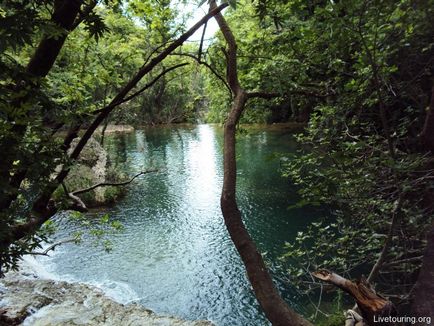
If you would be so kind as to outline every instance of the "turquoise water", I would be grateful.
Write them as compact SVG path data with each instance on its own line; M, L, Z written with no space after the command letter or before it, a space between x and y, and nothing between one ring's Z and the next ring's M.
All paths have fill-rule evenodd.
M48 270L67 280L82 281L98 285L110 295L122 302L135 301L160 314L174 315L188 319L210 319L219 326L247 326L268 325L254 298L242 264L226 231L220 211L219 200L222 182L222 133L220 128L208 125L154 128L108 137L106 145L112 165L130 175L155 166L160 172L142 176L129 185L127 193L116 205L103 211L124 224L124 231L110 237L114 249L109 253L86 242L81 245L67 244L56 250L52 256L42 261ZM283 253L284 242L292 240L298 232L320 213L309 209L288 210L287 207L296 201L295 190L288 181L280 177L279 168L280 160L273 154L277 152L295 152L296 146L293 137L283 130L253 131L240 137L238 144L238 199L247 226L270 266L276 281L286 300L301 313L306 313L306 301L286 281L286 270L277 258ZM59 229L56 236L62 238L81 228L77 224L59 219ZM99 211L90 214L103 214Z

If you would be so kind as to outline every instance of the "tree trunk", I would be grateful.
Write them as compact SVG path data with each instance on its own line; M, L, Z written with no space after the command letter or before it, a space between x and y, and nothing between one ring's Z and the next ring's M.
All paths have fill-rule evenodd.
M51 37L47 37L42 40L30 61L26 69L28 73L38 77L45 77L51 69L65 41L69 31L73 28L75 19L77 18L82 1L78 0L55 1L55 9L52 18L53 23L66 31L62 36L53 38Z
M427 246L424 254L422 266L412 294L413 294L412 311L413 315L420 317L434 317L434 223L433 223L427 237Z
M425 149L433 152L434 154L434 88L433 86L430 102L430 104L427 111L424 124L423 129L420 135L421 141Z
M65 30L65 32L62 36L54 38L50 37L44 37L41 41L26 68L26 71L29 75L37 77L45 77L51 69L67 37L67 31L73 28L75 19L76 19L82 2L78 0L55 1L54 11L51 20L56 26ZM0 184L2 188L0 195L0 210L8 209L12 201L16 196L16 192L22 181L25 177L25 173L21 173L20 178L15 177L15 182L10 182L10 173L22 138L27 130L27 123L17 123L10 129L10 134L3 139L0 145L0 151L4 157L0 163ZM14 107L20 108L28 96L28 92L24 92L24 94L16 99L13 103ZM17 94L23 90L27 85L22 79L16 82L15 90ZM12 122L16 122L13 116L9 118ZM32 87L38 87L37 84Z
M227 80L234 96L233 104L224 128L224 176L223 187L221 197L221 207L226 227L235 246L246 268L247 274L257 299L263 310L266 316L274 326L306 326L312 324L299 315L289 307L280 295L274 284L261 255L256 247L254 242L250 236L242 220L241 213L238 208L236 200L236 158L235 151L236 135L235 137L236 126L243 111L247 100L249 96L239 83L237 73L237 59L236 54L237 48L235 40L231 31L220 12L215 17L225 38L229 48L226 54L227 64ZM215 9L216 5L214 1L211 2L211 9Z

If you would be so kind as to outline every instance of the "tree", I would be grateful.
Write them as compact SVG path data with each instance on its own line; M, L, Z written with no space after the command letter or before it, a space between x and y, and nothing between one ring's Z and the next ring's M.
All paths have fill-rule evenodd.
M308 321L297 314L284 302L273 283L262 258L242 221L241 214L238 208L235 196L236 180L235 130L248 98L258 94L248 93L240 86L237 71L237 45L233 35L223 16L219 12L215 18L228 45L228 50L224 52L227 59L227 82L234 96L233 103L224 127L224 178L221 199L221 207L226 226L246 268L247 274L256 296L264 312L273 325L312 325ZM216 2L211 0L210 9L215 10Z

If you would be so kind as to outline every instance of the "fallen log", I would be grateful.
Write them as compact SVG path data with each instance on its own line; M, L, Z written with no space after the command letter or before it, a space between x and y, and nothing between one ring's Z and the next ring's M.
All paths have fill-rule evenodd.
M331 284L341 289L352 296L355 300L363 318L367 325L373 326L386 325L381 322L382 317L395 316L396 312L395 308L392 302L375 292L365 278L354 282L327 270L320 270L312 273L312 275L316 278ZM387 323L389 326L394 324Z

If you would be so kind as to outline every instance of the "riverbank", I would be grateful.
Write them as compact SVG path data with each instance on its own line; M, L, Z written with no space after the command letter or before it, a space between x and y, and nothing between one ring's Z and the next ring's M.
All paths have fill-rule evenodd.
M34 326L87 325L95 326L100 325L112 326L125 325L150 326L214 326L210 321L188 321L168 316L160 316L138 304L133 303L124 305L115 301L98 288L82 283L73 283L57 280L50 274L40 269L31 261L35 259L31 257L25 259L20 265L20 270L7 273L4 279L0 279L0 326L13 325Z

